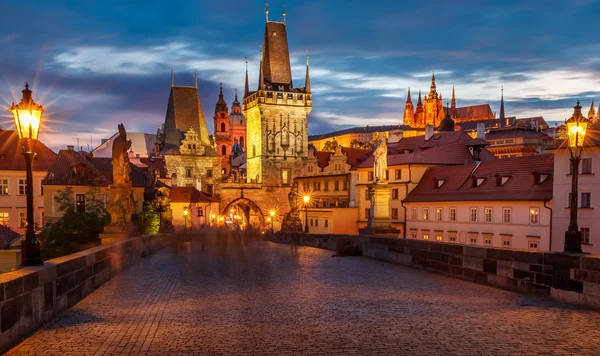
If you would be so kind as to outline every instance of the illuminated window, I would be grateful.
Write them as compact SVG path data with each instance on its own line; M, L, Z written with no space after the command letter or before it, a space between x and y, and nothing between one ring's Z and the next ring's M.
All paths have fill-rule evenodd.
M374 181L374 172L370 171L368 173L368 181Z
M26 228L27 226L27 221L26 212L20 212L19 215L19 227L22 228Z
M442 208L436 208L435 215L436 213L436 220L439 221L443 220L443 216L442 212L443 212Z
M450 221L456 221L456 208L450 208Z
M590 228L588 227L582 227L580 228L581 238L581 243L584 244L590 244Z
M484 209L485 221L487 223L491 223L492 221L492 208L486 208Z
M401 174L402 170L400 169L396 169L395 172L395 178L396 180L400 180L401 178Z
M411 213L412 220L417 220L418 216L417 208L412 208Z
M539 209L537 208L531 208L530 211L530 224L539 224Z
M282 169L281 172L282 180L282 184L285 185L289 185L290 183L290 169ZM327 183L326 186L327 188Z
M470 211L470 221L473 222L477 222L478 220L478 209L476 208L471 208Z
M423 220L429 220L429 208L423 208Z
M397 189L392 189L392 199L395 200L399 199L399 189L395 188Z
M0 179L0 195L9 195L9 192L8 179Z
M436 240L439 241L443 241L443 235L441 234L436 234Z
M512 213L511 208L503 208L503 223L507 224L511 223L511 217Z
M424 240L428 240L429 238L429 233L423 233L423 238Z
M0 225L4 226L9 227L9 212L0 212Z
M76 194L76 200L75 204L76 210L77 212L84 213L85 211L85 195L83 194Z
M26 179L19 179L18 183L19 195L26 195Z

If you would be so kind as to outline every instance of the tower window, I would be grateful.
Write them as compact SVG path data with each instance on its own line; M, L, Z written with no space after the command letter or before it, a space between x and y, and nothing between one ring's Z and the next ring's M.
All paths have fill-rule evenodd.
M240 146L244 147L244 137L242 136L239 141Z
M220 128L221 126L221 132L225 132L226 131L225 128L225 126L226 128L225 123L221 123Z
M224 145L222 145L221 151L223 156L225 156L227 153L226 146Z

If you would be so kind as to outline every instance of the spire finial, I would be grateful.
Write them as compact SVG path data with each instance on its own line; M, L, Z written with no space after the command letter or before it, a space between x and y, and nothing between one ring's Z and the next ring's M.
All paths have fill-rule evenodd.
M194 73L195 85L196 90L198 87L198 80L197 71L195 71Z
M310 51L306 50L306 63L308 67L309 64L309 52Z
M244 93L244 97L248 96L249 92L249 88L248 73L248 59L249 58L245 57L246 70L245 81Z
M284 3L283 8L283 21L285 25L286 22L286 6Z
M260 47L259 45L260 51L260 58L259 73L259 77L258 90L262 90L264 87L264 80L262 67L263 61L263 50L262 44Z
M174 87L174 70L175 69L171 68L171 86Z
M238 101L238 90L239 89L235 88L235 101Z
M309 64L309 59L308 50L306 50L306 70L305 87L305 91L306 93L310 93L311 91L310 83Z
M265 6L266 8L265 12L266 16L266 22L270 21L268 19L269 10L268 9L268 2L265 2Z

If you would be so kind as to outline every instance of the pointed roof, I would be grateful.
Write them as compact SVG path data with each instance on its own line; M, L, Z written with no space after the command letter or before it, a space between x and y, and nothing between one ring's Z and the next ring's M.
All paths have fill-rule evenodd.
M309 57L307 53L306 58L306 70L305 87L305 91L306 93L310 93L311 92L310 83L309 64Z
M504 106L503 91L503 87L502 89L501 99L500 114L500 118L499 116L501 126L507 126L506 123L505 111Z
M244 97L246 97L249 93L249 88L248 71L248 62L246 57L246 67L245 80ZM236 90L236 94L237 95L237 92ZM238 97L236 96L236 98Z
M436 74L432 73L432 81L430 87L430 91L429 95L430 99L433 98L434 98L437 96L435 80L435 75Z
M286 27L285 23L269 21L265 26L264 49L263 59L261 68L264 82L272 85L276 84L280 84L292 87L292 78L287 36Z
M406 102L407 104L410 103L412 104L411 94L410 90L410 86L408 89L407 99Z
M222 83L220 83L220 89L219 98L216 104L215 109L215 115L220 112L228 112L228 109L226 101L224 99Z
M419 94L417 106L422 106L421 92L419 89Z
M594 118L596 117L596 113L594 103L594 101L592 101L589 112L588 113L588 118Z
M211 147L202 108L197 87L191 87L175 86L171 88L165 120L164 130L165 136L165 152L174 148L178 149L184 136L184 132L188 131L191 126L199 135L200 140L203 146L207 147Z
M455 91L454 84L452 90L451 106L453 109L456 108Z

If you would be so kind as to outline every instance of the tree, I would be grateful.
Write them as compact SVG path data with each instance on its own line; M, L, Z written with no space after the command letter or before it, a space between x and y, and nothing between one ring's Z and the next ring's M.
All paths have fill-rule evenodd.
M86 194L85 211L77 211L72 197L74 192L69 188L63 191L59 191L54 200L59 204L59 210L64 213L57 221L48 223L43 227L39 236L42 258L45 260L54 258L77 252L99 243L99 234L103 232L104 227L110 220L109 216L104 208L104 202L97 198L99 188L93 184Z
M142 209L141 213L134 213L132 217L132 221L138 228L141 234L158 234L160 227L160 216L153 204L148 203L144 203Z

